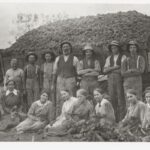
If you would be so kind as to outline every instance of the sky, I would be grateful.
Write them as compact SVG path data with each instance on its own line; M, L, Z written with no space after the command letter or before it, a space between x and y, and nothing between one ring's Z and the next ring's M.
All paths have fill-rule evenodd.
M125 12L131 10L135 10L142 13L150 16L150 4L111 4L91 3L56 3L58 4L52 3L5 3L1 3L0 1L0 21L1 19L0 28L0 49L8 48L10 46L9 41L11 41L15 42L14 38L10 33L13 29L14 28L14 24L12 22L18 13L31 13L36 14L34 13L41 14L46 14L50 15L62 13L67 15L70 18L74 18L82 16L95 15L99 14L114 13L121 11Z

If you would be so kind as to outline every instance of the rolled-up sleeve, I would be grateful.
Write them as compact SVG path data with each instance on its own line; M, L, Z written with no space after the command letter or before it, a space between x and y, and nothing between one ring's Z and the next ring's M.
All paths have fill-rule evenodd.
M110 57L111 56L107 57L105 63L104 68L110 67Z
M95 70L99 72L101 71L101 69L100 64L98 60L95 60Z
M124 55L123 55L121 59L121 62L122 64L127 57Z
M138 68L141 73L143 73L145 69L145 61L144 57L141 56L139 57Z
M121 73L124 77L125 72L126 74L127 68L127 59L124 59L121 65Z
M82 61L78 61L77 68L77 72L79 75L79 71L82 70L83 70L83 61L81 60Z
M28 112L28 115L34 115L34 114L36 107L36 103L34 102L31 106Z
M76 67L79 61L77 57L75 56L74 55L73 64L75 67Z
M73 65L76 69L78 72L78 67L79 61L77 57L75 56L74 55L73 64Z
M54 64L53 70L53 74L56 74L57 72L58 66L59 56L58 56L55 61Z

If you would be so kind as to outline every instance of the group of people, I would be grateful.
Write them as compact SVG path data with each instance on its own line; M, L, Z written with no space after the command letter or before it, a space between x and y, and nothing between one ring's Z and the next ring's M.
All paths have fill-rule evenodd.
M147 88L145 92L145 97L147 104L144 103L142 98L142 74L145 69L145 60L139 53L139 47L136 41L130 41L127 46L128 56L123 54L119 42L114 40L107 46L110 54L106 59L104 67L100 64L100 60L95 55L94 49L90 43L87 43L82 50L83 54L83 58L80 60L75 56L73 54L73 49L71 43L67 42L63 42L60 46L60 55L55 58L54 52L48 51L41 55L45 62L40 66L35 63L38 59L37 53L29 52L26 57L27 64L23 70L18 67L18 63L16 58L11 59L11 69L6 71L4 82L4 91L1 92L0 99L0 109L1 115L0 126L0 130L6 130L14 126L17 132L26 132L24 131L47 129L49 130L62 129L68 130L71 126L77 126L87 121L96 116L103 125L115 125L117 122L121 128L132 122L141 125L141 128L148 129L150 122L150 114L149 116L150 108L150 88ZM100 87L104 80L108 85L108 91ZM80 78L79 86L77 88L77 82Z

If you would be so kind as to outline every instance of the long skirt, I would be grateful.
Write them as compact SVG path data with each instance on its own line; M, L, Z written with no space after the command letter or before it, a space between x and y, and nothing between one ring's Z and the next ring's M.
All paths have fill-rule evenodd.
M0 122L0 131L3 131L8 130L16 126L20 123L20 117L19 116L15 116L12 118L11 114L6 114L8 115L3 116Z
M42 129L46 126L47 122L45 121L36 121L29 118L27 118L27 119L20 123L16 128L16 129L18 132L23 131L23 132L28 131L36 131Z
M116 120L118 122L124 118L125 114L126 109L125 111L126 105L124 96L123 85L123 81L121 75L122 74L116 73L111 73L108 78L108 88L109 94L111 101L112 105L114 109Z

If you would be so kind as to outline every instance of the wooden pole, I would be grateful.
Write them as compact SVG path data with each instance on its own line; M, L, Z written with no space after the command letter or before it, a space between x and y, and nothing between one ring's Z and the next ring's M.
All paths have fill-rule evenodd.
M1 52L0 53L0 59L1 67L3 79L4 82L5 70L4 65Z

